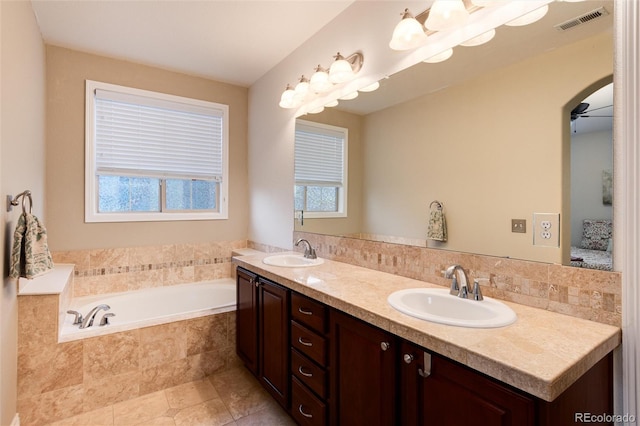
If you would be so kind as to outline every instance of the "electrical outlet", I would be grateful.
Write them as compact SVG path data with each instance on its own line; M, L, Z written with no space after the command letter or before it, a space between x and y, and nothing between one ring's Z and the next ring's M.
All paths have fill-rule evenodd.
M524 219L512 219L511 222L511 229L513 233L526 233L526 220Z
M533 218L533 244L536 246L559 247L560 237L560 215L555 213L534 213Z

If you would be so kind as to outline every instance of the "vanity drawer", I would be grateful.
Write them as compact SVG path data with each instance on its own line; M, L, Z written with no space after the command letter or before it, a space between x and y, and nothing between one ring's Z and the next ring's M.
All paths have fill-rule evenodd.
M292 291L291 300L291 317L298 322L303 324L321 333L326 332L327 316L327 307L321 303L308 298Z
M292 348L291 355L291 369L296 378L314 392L321 398L326 398L327 394L326 377L326 373L323 368L320 367L300 353L296 350Z
M292 389L291 414L298 424L303 425L326 425L326 405L301 384L295 377L292 377Z
M294 321L291 321L291 346L307 356L322 366L326 365L327 358L326 353L326 339L309 329Z

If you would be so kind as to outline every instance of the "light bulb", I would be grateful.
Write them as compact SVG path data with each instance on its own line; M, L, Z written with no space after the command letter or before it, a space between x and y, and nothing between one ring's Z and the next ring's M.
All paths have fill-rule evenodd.
M436 0L430 8L428 17L425 23L425 27L434 31L443 31L459 27L465 24L469 16L469 14L464 5L462 0Z
M354 77L353 69L350 63L339 53L335 56L336 60L332 64L329 71L329 81L335 84L343 83L348 81Z
M319 65L318 66L315 73L312 76L310 80L310 89L316 93L323 93L331 89L333 85L329 80L329 76L326 70Z
M393 32L392 38L389 43L389 47L394 50L399 50L399 51L412 49L422 45L426 42L427 37L424 31L424 27L412 16L408 9L405 9L402 20L397 24Z
M326 107L333 107L338 106L339 103L338 100L333 100L324 105Z
M296 100L295 101L296 94L295 90L291 88L291 86L287 84L285 91L282 93L281 98L279 105L280 107L288 109L290 108L294 108L298 106Z

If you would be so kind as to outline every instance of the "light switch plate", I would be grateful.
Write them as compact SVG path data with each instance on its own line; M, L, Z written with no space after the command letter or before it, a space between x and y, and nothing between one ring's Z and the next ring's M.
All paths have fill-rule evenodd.
M560 214L556 213L534 213L533 218L533 244L536 246L555 247L559 247L560 243Z
M526 220L524 219L512 219L511 222L512 232L515 233L526 233Z

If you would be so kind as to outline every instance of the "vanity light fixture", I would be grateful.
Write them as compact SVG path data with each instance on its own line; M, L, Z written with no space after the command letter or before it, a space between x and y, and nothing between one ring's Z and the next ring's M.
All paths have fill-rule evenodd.
M335 84L344 83L353 79L362 66L363 61L363 57L361 53L357 52L345 58L339 52L334 56L335 60L330 67L329 74L329 81Z
M326 69L319 65L315 68L315 72L312 76L310 80L310 88L313 92L318 93L322 93L326 92L332 88L333 84L329 80L329 75Z
M396 26L393 32L392 38L388 45L391 49L400 51L412 49L421 46L426 42L427 38L423 25L412 15L409 9L405 9L400 22Z
M466 8L462 0L436 0L431 7L425 25L427 29L435 31L445 31L463 26L467 21L469 17L469 13Z
M285 91L282 93L281 98L279 105L280 107L289 109L290 108L295 108L299 105L296 99L296 93L294 89L288 84L287 85Z
M509 22L505 23L505 25L510 26L523 26L531 24L539 20L547 14L549 8L548 4L543 6Z
M325 107L333 107L338 106L339 102L338 100L334 100L332 101L331 101L326 104L325 103Z
M279 106L288 109L301 107L305 104L305 113L318 113L326 107L337 106L337 98L345 100L354 98L358 96L358 86L368 84L362 91L373 91L379 87L379 83L370 84L371 80L365 81L353 81L357 74L362 68L364 59L362 53L357 52L345 57L338 52L334 57L334 61L328 70L319 64L316 68L310 79L302 75L294 89L288 84L280 99ZM342 93L348 92L345 96L339 97Z

